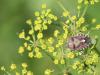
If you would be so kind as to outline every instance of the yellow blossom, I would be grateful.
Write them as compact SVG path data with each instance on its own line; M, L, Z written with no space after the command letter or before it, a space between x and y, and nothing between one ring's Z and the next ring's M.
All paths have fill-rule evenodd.
M32 50L30 45L29 44L27 48L30 52Z
M44 73L46 75L52 75L50 74L54 71L50 69L46 69Z
M61 59L60 62L61 64L65 64L65 60L63 59Z
M56 58L54 61L54 64L58 64L59 62L58 58L57 60Z
M27 74L25 75L32 75L34 74L30 71L27 71Z
M43 33L39 32L37 36L38 40L39 39L43 38Z
M71 18L72 20L76 20L77 19L76 16L72 16Z
M74 58L75 56L76 55L72 52L69 52L67 55L68 58Z
M23 69L22 70L22 75L26 75L27 71L27 69L25 68Z
M30 36L28 36L24 39L26 40L30 40Z
M49 39L48 37L48 42L51 44L53 44L54 39L51 37Z
M54 47L48 47L48 51L50 52L54 52Z
M82 17L79 19L80 23L84 23L85 21L86 20Z
M18 72L16 72L15 75L20 75L20 73Z
M32 25L32 23L31 19L30 19L25 22L29 25Z
M20 54L24 53L24 47L20 46L18 52Z
M43 25L43 29L46 30L48 29L47 25Z
M12 69L10 70L15 70L16 68L16 64L11 64L10 68Z
M95 23L96 21L96 19L94 17L92 20L92 23Z
M24 44L24 47L27 47L28 45L26 41Z
M63 45L63 39L61 39L59 40L58 41L59 46Z
M33 50L35 50L35 52L39 52L40 49L37 47Z
M96 29L100 29L100 24L98 24L97 26L96 24Z
M35 25L34 30L35 28L35 31L41 30L41 24L36 24L38 25Z
M46 49L46 45L44 44L42 44L41 47L42 49Z
M35 12L35 16L37 16L38 17L40 13L37 11Z
M32 30L33 29L29 30L29 34L31 35L35 32Z
M69 13L68 11L64 11L63 14L64 17L66 17L70 14Z
M40 52L36 52L36 53L35 57L40 58L42 58L42 53Z
M57 37L59 33L59 30L55 30L54 32L54 36Z
M53 22L50 20L48 20L48 24L51 24Z
M33 58L34 54L33 56L33 52L29 52L28 55L30 58Z
M19 34L19 38L25 38L25 32L24 31L20 33Z
M58 19L57 16L54 16L54 20L56 21Z
M1 70L4 71L5 71L5 67L3 66L1 66Z
M29 67L28 66L27 63L22 63L22 67L25 68Z
M82 31L87 31L87 27L85 25L83 28L82 26Z

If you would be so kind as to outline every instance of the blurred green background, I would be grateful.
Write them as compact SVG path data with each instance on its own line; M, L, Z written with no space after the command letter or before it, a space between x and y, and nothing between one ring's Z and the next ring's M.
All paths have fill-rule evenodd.
M12 63L15 63L20 64L21 62L25 62L27 61L30 65L34 73L34 75L43 75L43 70L47 68L54 68L57 70L55 71L60 71L61 69L54 65L53 64L51 61L51 59L47 56L46 56L40 60L35 59L33 60L28 59L27 56L22 56L22 57L17 54L18 48L22 43L22 41L18 39L17 33L18 34L22 29L26 29L28 28L25 22L26 22L26 20L32 17L34 18L33 13L35 11L40 9L42 3L47 3L48 8L51 8L54 12L57 15L61 14L62 10L63 11L57 3L56 0L0 0L0 67L1 65L5 65L7 66ZM99 3L94 6L90 6L87 12L85 18L86 16L86 19L90 21L93 18L97 18L97 24L100 23L100 3ZM66 8L66 9L70 10L73 15L76 14L76 0L61 0L61 2ZM92 35L96 34L99 35L99 39L100 37L100 30L98 31L92 31L91 33ZM97 49L100 50L100 38L97 45ZM100 67L99 64L97 70L99 71ZM54 73L54 75L59 75L55 73ZM100 73L100 71L98 74L99 75ZM91 24L90 27L92 26Z

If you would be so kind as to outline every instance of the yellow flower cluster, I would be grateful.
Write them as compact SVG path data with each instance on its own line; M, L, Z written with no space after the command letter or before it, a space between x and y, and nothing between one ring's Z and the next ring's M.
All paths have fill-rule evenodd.
M85 21L86 20L82 17L80 18L79 19L76 23L76 27L79 28Z
M73 64L72 68L78 70L78 73L82 72L84 67L84 64L79 61L77 61Z
M10 69L11 67L11 71L12 70L16 69L16 64L11 64Z
M27 63L22 63L21 68L22 68L20 72L18 70L17 72L18 68L16 64L11 64L10 66L10 70L8 72L7 69L3 66L2 65L1 70L4 72L10 74L8 75L12 75L12 71L14 75L33 75L33 72L29 70L27 70L28 66Z
M96 29L100 29L100 24L98 24L97 26L96 24Z
M53 71L54 70L48 69L46 69L44 73L44 75L51 75Z
M91 52L90 55L88 55L85 59L85 63L88 65L90 65L94 63L98 63L98 58L99 60L98 54L94 52Z
M75 55L73 52L69 52L67 55L67 57L72 59L73 57L74 59Z
M34 26L35 31L39 31L46 30L48 29L48 25L50 25L54 19L55 22L57 20L57 16L56 16L51 13L51 9L46 9L46 4L43 4L42 6L43 10L41 12L37 11L35 12L36 20L35 19L34 24L35 28Z
M65 64L65 60L63 58L61 59L57 59L57 57L54 61L54 64Z

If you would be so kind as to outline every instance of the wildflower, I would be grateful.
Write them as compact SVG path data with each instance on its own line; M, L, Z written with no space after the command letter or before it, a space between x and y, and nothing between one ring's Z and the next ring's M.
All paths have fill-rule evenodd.
M80 18L79 19L76 23L77 24L77 28L81 26L81 23L82 25L85 21L86 20L82 17Z
M50 20L48 20L48 24L51 24L53 22Z
M26 41L24 44L24 47L27 47L28 45Z
M58 19L57 16L54 16L54 20L56 21Z
M53 44L54 39L51 37L49 39L48 37L48 42L51 44Z
M35 57L38 58L42 58L42 53L40 52L36 52L36 53Z
M19 34L19 38L25 38L25 32L24 31L20 33Z
M63 41L64 40L60 39L58 41L59 46L63 45Z
M35 31L41 30L41 24L36 24L38 25L35 25L34 30L35 28Z
M74 58L75 56L76 55L72 52L69 52L67 55L68 58Z
M10 68L12 69L10 70L15 70L16 68L16 64L11 64Z
M50 52L54 52L54 47L48 47L48 51Z
M64 11L63 14L64 17L66 17L70 14L69 13L68 11Z
M32 50L30 45L28 45L27 48L30 52Z
M95 23L96 21L96 19L94 17L92 20L92 23Z
M34 32L32 28L30 31L29 29L29 33L31 36Z
M40 31L37 36L38 40L39 39L43 38L43 35Z
M66 39L68 35L67 33L64 33L63 36L64 39Z
M96 29L100 29L100 24L98 24L97 26L96 24Z
M25 75L32 75L34 74L30 71L27 71L27 74Z
M68 20L64 23L69 24L70 22L70 20Z
M57 37L59 33L59 31L57 30L54 31L54 36Z
M20 46L18 52L20 54L24 53L24 47Z
M3 66L1 66L1 71L5 71L5 67Z
M59 62L58 58L57 60L56 58L54 61L54 64L58 64Z
M30 19L25 22L29 25L32 25L32 23L31 19Z
M72 68L75 69L79 68L77 67L80 66L81 63L79 62L81 61L77 61L73 64Z
M83 28L82 26L82 31L87 31L87 27L85 25Z
M46 4L42 4L42 8L45 9L47 7Z
M35 50L35 52L39 52L40 49L37 47L33 50Z
M47 25L43 25L43 29L46 30L48 29Z
M37 11L35 12L35 16L37 16L38 17L40 13Z
M65 64L65 60L63 59L61 59L60 62L61 64Z
M33 52L29 52L28 56L31 58L33 58L34 54L33 56Z
M76 16L72 16L72 18L71 16L72 20L76 20Z
M30 36L28 36L24 39L26 40L30 40Z
M20 75L20 73L18 72L16 72L15 75Z
M26 75L27 71L27 69L25 67L22 71L22 75Z
M50 74L54 71L50 69L46 69L44 73L46 75L52 75Z
M22 63L22 67L25 68L29 67L28 66L27 63Z
M46 49L46 45L44 44L42 44L41 47L42 49Z

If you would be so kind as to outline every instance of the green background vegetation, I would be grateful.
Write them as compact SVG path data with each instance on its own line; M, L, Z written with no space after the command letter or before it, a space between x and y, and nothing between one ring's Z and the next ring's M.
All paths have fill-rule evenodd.
M25 57L25 55L21 57L22 56L18 55L17 50L18 52L18 48L22 43L24 41L19 40L17 34L18 36L18 34L22 29L26 29L28 28L25 22L26 22L26 20L32 17L34 18L33 14L34 14L33 12L40 9L42 3L47 3L48 8L50 8L55 12L53 13L59 15L63 11L60 7L56 2L55 0L0 0L0 66L2 65L6 65L6 68L9 64L13 63L17 63L18 65L22 62L27 62L29 63L31 67L29 68L33 68L34 75L41 75L43 74L43 70L47 68L55 68L57 72L58 71L62 70L60 66L56 66L52 63L50 58L46 55L45 56L45 57L39 60L35 59L34 60L30 60L27 56L27 54ZM86 16L85 16L88 21L91 21L92 18L97 18L97 24L100 23L100 3L99 3L94 6L90 6L87 12L86 11ZM62 4L64 5L66 9L70 10L73 15L77 14L76 13L76 0L61 0ZM95 34L99 35L99 37L100 38L100 31L100 30L98 31L91 31L92 36L93 35ZM96 47L100 52L100 40L99 39ZM97 70L99 71L100 67L100 64L98 64ZM92 26L94 26L90 24L90 28ZM99 73L98 71L98 75L100 74L100 71ZM53 74L56 75L56 74L57 73Z

